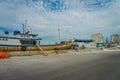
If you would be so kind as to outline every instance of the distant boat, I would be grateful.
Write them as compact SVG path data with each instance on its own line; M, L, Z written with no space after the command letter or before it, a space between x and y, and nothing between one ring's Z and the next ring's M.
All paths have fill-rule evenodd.
M4 34L0 34L0 51L32 51L47 50L52 50L65 49L70 48L72 45L73 39L70 40L67 44L61 45L62 44L56 45L57 44L53 45L40 45L40 42L41 38L37 36L39 35L37 34L30 34L28 30L26 33L23 29L23 33L22 33L19 31L15 31L14 30L13 35L10 35L8 31L5 31ZM22 28L24 29L24 27Z
M70 39L69 41L65 41L68 43L62 44L61 43L59 44L47 45L41 45L41 48L44 50L53 50L66 49L70 49L73 44L74 40L75 39Z

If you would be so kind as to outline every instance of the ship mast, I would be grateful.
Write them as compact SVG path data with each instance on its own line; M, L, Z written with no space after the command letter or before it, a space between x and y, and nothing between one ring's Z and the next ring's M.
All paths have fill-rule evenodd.
M25 20L25 23L22 23L23 30L23 34L27 33L26 32L26 29L25 28L27 25L27 20Z
M23 30L23 34L25 34L25 27L23 23L22 24L23 29L22 27Z

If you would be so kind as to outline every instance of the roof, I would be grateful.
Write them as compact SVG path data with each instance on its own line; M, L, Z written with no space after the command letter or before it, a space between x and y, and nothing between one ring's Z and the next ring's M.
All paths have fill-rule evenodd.
M41 40L41 38L37 37L39 38L20 38L14 37L4 36L0 36L0 38L4 38L13 39L26 40Z

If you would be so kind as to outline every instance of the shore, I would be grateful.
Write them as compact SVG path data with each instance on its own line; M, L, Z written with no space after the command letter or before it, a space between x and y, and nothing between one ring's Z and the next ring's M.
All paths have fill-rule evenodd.
M90 52L97 51L101 51L103 50L99 48L91 49L86 48L86 49L72 50L58 50L54 51L56 50L48 51L23 51L11 52L7 52L8 56L12 57L15 56L28 56L37 55L41 55L46 56L56 54L54 55L59 54L64 54L68 53L66 54L71 53L76 53L80 52L78 53L83 52L81 53L86 52Z
M54 51L56 50L46 51L24 51L10 52L6 52L8 56L12 57L15 56L26 56L39 55L47 56L52 55L63 54L76 53L83 53L87 52L88 53L92 52L105 51L118 50L120 50L120 49L116 48L107 48L103 49L99 48L86 48L86 49L72 50L71 49L67 50L58 50Z
M120 69L119 71L120 63L120 50L118 51L113 50L109 51L100 50L96 51L97 50L90 52L85 52L69 51L65 53L62 52L57 54L55 53L50 54L50 52L47 53L49 53L48 56L37 55L29 56L18 56L12 57L8 59L1 59L0 62L0 79L3 80L120 80L119 73L120 75Z

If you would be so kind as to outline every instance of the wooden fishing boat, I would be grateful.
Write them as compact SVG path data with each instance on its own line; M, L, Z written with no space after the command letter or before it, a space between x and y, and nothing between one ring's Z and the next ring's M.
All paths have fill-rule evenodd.
M42 50L40 51L47 50L56 50L63 49L67 49L71 47L74 40L75 39L71 39L70 42L69 40L67 44L61 44L47 45L40 45L40 40L42 39L37 37L36 38L37 34L18 34L11 36L10 36L7 34L1 36L0 34L0 51L8 51L6 52L13 51L37 51ZM23 36L25 37L20 37Z
M41 38L37 36L39 35L37 34L30 34L28 30L27 33L24 29L25 29L23 24L23 31L22 33L19 31L14 31L12 35L10 35L8 31L5 31L4 34L0 34L0 51L32 51L47 50L54 50L63 49L67 49L71 47L73 42L73 39L72 39L66 44L61 44L55 45L57 44L53 45L40 45L40 42Z

